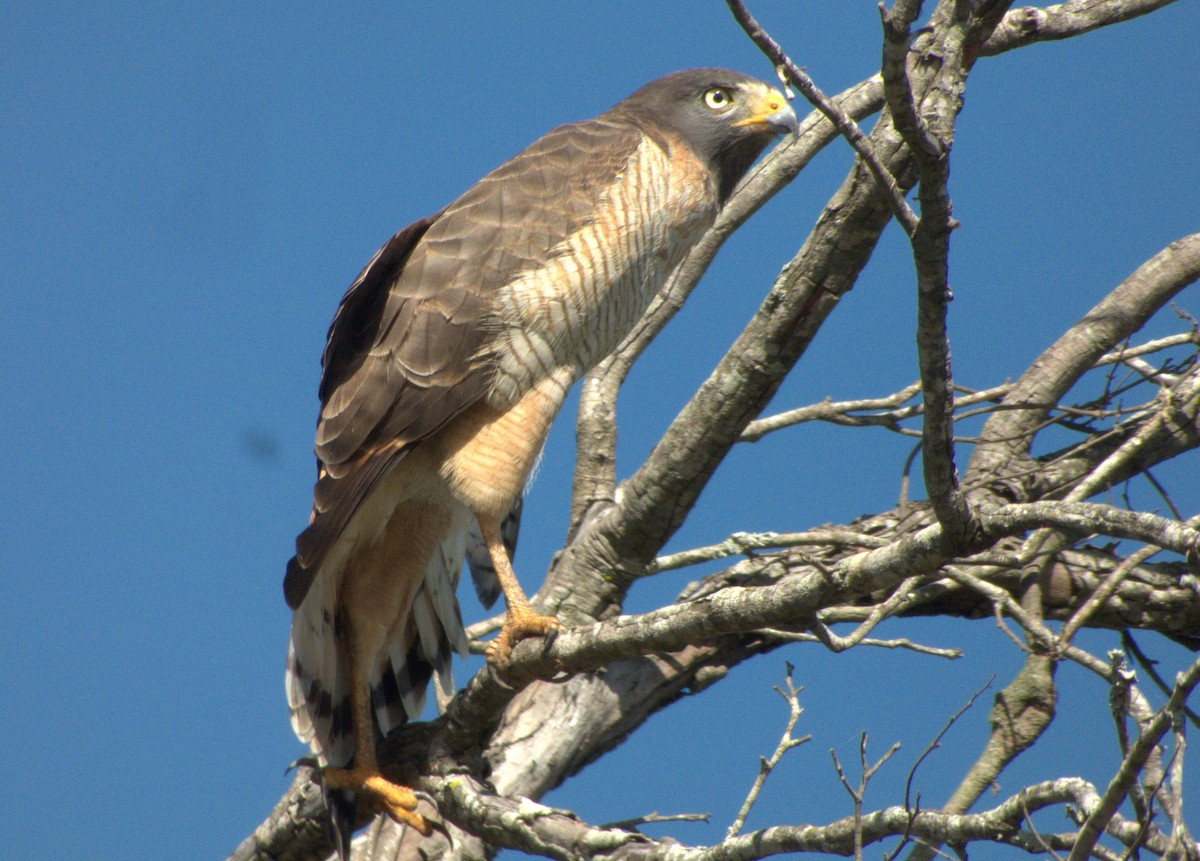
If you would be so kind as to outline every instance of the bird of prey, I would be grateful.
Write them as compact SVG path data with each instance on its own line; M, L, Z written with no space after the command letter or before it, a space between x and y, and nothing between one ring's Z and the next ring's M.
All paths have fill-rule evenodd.
M654 80L594 119L559 126L480 180L446 208L403 229L381 247L348 289L332 321L323 355L316 446L318 473L310 524L299 536L283 583L287 602L294 611L285 682L294 730L316 756L332 811L335 845L346 852L357 797L368 798L399 821L429 832L413 791L380 776L376 755L377 740L420 713L429 680L448 699L450 654L466 649L455 593L470 531L477 530L507 602L506 621L488 654L501 667L520 638L548 634L558 623L533 611L514 574L502 524L520 497L551 423L572 384L619 344L669 275L710 225L737 183L775 135L797 129L797 117L781 93L754 78L722 69L693 69Z

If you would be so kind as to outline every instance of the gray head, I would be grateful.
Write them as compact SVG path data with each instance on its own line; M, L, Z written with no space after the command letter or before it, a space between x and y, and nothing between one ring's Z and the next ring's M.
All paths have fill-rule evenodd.
M777 134L798 132L797 116L781 92L761 81L736 71L712 68L702 68L676 72L650 82L611 109L608 113L628 117L653 134L656 128L675 133L713 170L717 178L719 198L723 202L756 158Z

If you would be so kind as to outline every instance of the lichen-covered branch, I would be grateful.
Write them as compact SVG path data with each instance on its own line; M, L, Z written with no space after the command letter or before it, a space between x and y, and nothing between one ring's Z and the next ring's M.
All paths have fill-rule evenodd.
M778 826L730 837L713 846L699 847L682 845L668 840L654 840L638 833L598 828L579 821L568 813L521 800L497 796L469 778L440 778L424 782L448 817L466 829L491 839L496 845L562 861L582 861L596 858L635 861L752 861L786 853L803 852L852 855L857 837L866 846L900 835L922 841L963 845L975 841L998 842L1027 847L1034 844L1033 835L1025 828L1029 814L1055 806L1071 804L1088 814L1096 809L1100 800L1094 787L1079 778L1064 778L1027 787L986 811L955 815L893 806L823 825ZM1119 840L1133 842L1139 829L1137 825L1114 815L1110 829ZM1163 850L1165 841L1155 828L1146 845Z

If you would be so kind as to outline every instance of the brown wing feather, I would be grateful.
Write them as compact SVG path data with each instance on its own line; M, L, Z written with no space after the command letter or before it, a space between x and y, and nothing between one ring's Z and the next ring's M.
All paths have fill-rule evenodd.
M386 300L390 283L400 273L413 249L434 221L441 216L440 212L432 216L417 220L394 235L380 248L352 283L344 295L330 325L321 362L322 374L319 390L320 399L323 405L332 393L358 369L377 339L382 310L381 303Z
M297 538L297 555L289 563L284 586L289 606L298 607L323 559L371 489L410 448L487 394L493 375L492 346L500 325L493 317L492 301L500 287L521 273L544 266L552 249L593 218L595 210L642 140L642 132L630 124L606 117L556 128L485 177L441 213L408 226L381 249L348 290L331 325L323 358L322 407L316 436L319 476L311 525Z

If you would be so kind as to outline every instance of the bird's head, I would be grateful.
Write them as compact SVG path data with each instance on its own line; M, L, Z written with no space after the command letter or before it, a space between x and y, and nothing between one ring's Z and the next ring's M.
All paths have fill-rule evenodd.
M768 143L778 134L799 132L797 116L783 94L777 89L755 78L731 70L703 68L677 72L650 82L613 108L613 112L624 113L651 127L657 126L680 136L701 159L705 160L716 172L720 197L723 201Z

